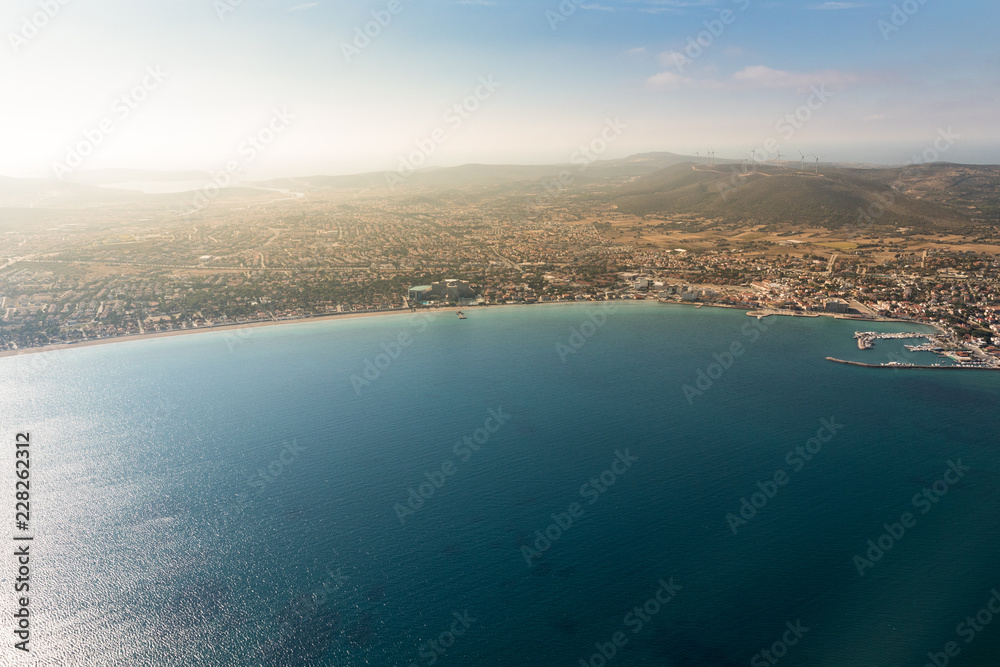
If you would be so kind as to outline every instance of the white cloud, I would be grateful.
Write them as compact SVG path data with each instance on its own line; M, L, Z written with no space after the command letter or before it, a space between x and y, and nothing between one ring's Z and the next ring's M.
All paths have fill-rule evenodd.
M865 77L855 73L836 70L824 70L809 72L793 72L775 69L762 65L746 67L725 79L683 77L668 71L661 72L648 78L646 83L653 88L671 88L683 86L707 89L726 89L733 90L756 89L778 89L787 88L806 89L813 85L823 84L840 87L863 81ZM675 52L667 52L659 56L660 61L664 66L674 63Z
M827 70L812 72L792 72L770 68L762 65L747 67L731 76L733 81L747 83L749 87L776 88L804 88L814 84L823 83L834 85L843 85L855 82L859 77L852 73L842 72L835 70Z
M658 54L657 58L658 62L665 67L676 67L677 63L682 63L688 60L685 55L677 51L669 51Z
M699 82L689 77L685 77L670 71L663 71L648 78L646 83L650 86L656 88L674 88L684 86L694 86L699 84Z
M821 5L813 7L813 9L824 10L846 10L869 6L865 3L833 1L823 2Z
M715 0L648 0L642 4L646 5L640 8L639 11L649 13L661 13L665 12L676 13L682 13L686 8L711 6L716 4Z

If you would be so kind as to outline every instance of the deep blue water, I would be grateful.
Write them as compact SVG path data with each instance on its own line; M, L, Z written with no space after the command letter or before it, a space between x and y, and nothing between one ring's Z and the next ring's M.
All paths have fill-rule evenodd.
M958 625L984 607L1000 583L1000 373L870 370L830 363L825 356L883 362L903 341L879 341L873 351L858 351L852 336L859 323L825 318L752 318L734 310L623 302L597 327L587 323L591 305L475 309L461 322L451 312L319 322L132 342L0 359L2 436L32 432L33 658L47 665L555 665L604 664L595 652L625 638L608 665L711 666L773 664L757 656L798 624L796 644L776 647L782 665L921 666L953 640L960 652L949 665L1000 665L1000 620L960 635ZM856 561L906 511L912 525L861 577ZM727 518L777 473L786 481L744 525ZM914 496L944 477L950 462L963 465L932 503L913 504ZM13 556L0 563L5 611L12 603ZM1 663L30 664L14 654L6 620ZM826 440L808 460L794 452L818 433ZM13 495L12 465L2 466L3 494ZM913 325L865 323L864 329L909 330ZM550 528L555 513L566 526L573 502L577 516L567 529ZM696 395L699 370L715 377ZM422 486L427 499L405 507Z

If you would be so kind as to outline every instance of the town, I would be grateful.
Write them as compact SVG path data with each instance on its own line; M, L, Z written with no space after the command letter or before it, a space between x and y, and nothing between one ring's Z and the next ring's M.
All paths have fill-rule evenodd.
M440 307L621 299L649 299L789 314L825 314L866 319L886 318L934 324L996 356L1000 342L1000 240L920 233L905 229L871 228L852 236L830 230L749 224L741 228L694 216L641 216L624 213L602 199L582 197L579 190L531 195L499 186L482 194L454 191L434 196L315 190L302 197L276 197L263 189L239 203L221 199L195 215L141 198L118 204L75 210L52 226L14 225L0 238L0 350L9 351L133 335L354 313ZM450 279L452 289L430 289Z

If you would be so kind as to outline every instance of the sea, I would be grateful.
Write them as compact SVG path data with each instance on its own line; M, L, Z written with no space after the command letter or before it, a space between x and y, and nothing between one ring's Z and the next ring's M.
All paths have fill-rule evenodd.
M772 665L850 667L997 666L1000 651L1000 372L867 369L829 362L827 356L880 364L904 353L904 340L878 340L872 350L858 350L854 331L928 331L920 325L801 317L748 317L744 311L644 301L473 308L462 321L450 310L208 332L0 358L0 418L6 453L0 472L8 526L0 566L0 665L173 665L475 666L479 665L720 667ZM30 438L30 522L22 531L14 524L15 443L19 432ZM19 597L29 597L30 652L14 648ZM18 545L30 544L30 592L15 594ZM912 353L917 364L937 361L928 353Z

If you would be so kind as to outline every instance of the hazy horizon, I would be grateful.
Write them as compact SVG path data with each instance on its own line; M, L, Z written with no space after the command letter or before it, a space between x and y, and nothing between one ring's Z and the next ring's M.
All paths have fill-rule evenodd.
M199 187L204 185L201 176L218 173L221 169L161 169L112 165L93 169L81 168L66 176L63 180L88 185L88 176L105 172L131 172L135 175L162 175L168 178L145 178L135 182L164 182L184 181L194 174L198 174L199 178L191 181ZM385 168L361 169L344 171L299 169L291 171L275 170L237 174L234 183L317 177L345 177L368 174L392 173L398 171L390 166ZM516 167L572 165L571 159L558 162L535 161L505 162L471 161L442 164L427 164L418 170L453 169L469 166ZM834 160L824 155L820 163L824 164L858 166L876 168L890 168L912 164L909 158L891 162L857 159ZM687 154L668 150L650 150L620 155L606 155L598 161L614 161L642 155L657 154L672 154L682 157L708 159L706 155ZM1000 157L996 161L967 159L942 159L934 162L944 163L989 166L1000 165ZM42 173L34 176L5 173L0 173L0 177L29 179L38 178L60 180L51 173ZM715 150L717 161L734 163L744 158L724 155ZM907 155L907 146L900 145L896 148L900 155ZM783 154L782 163L798 163L801 159L788 159ZM805 159L806 164L815 164L815 158L807 155ZM102 179L101 186L110 187L111 183ZM911 151L914 156L922 149L915 147ZM984 147L980 152L992 151L993 147ZM767 162L774 164L776 160L772 157ZM953 156L959 157L957 148ZM995 149L1000 150L1000 144Z
M939 159L956 163L1000 163L1000 126L997 122L1000 52L990 32L1000 11L993 3L792 2L759 4L749 0L617 0L600 3L463 0L417 4L404 0L377 0L345 7L326 2L186 0L151 7L106 0L85 3L14 0L1 18L6 40L0 67L11 102L0 113L0 174L15 177L54 176L71 161L70 169L219 170L236 161L241 179L397 170L401 161L421 150L422 166L563 163L599 136L609 121L623 128L597 157L607 160L655 150L741 159L754 146L775 145L786 160L814 153L828 161L901 164L931 145L942 129L959 137ZM262 135L269 140L250 147L248 137Z

